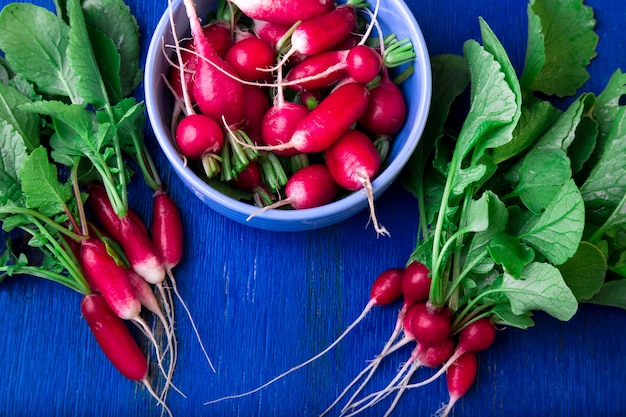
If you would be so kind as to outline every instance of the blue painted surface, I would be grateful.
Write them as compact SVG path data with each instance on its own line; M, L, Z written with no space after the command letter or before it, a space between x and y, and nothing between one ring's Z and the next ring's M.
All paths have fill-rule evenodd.
M393 237L377 239L364 212L341 224L313 232L275 233L250 228L222 217L198 201L167 166L149 131L146 137L173 198L179 203L185 223L186 255L176 272L180 288L218 372L213 373L205 360L188 320L179 308L178 330L180 357L174 382L186 395L186 399L172 391L169 403L176 416L315 416L325 409L343 388L379 350L391 332L398 305L376 309L332 353L252 396L208 406L203 402L253 388L323 349L358 315L365 304L372 279L384 269L403 264L414 246L417 224L416 202L397 183L378 201L378 215ZM123 378L113 369L99 350L79 312L80 296L57 284L22 277L0 285L0 352L2 375L0 386L0 416L156 416L162 411L140 386ZM622 392L626 382L626 311L583 305L576 317L565 324L538 313L535 327L527 331L508 329L499 332L495 344L481 355L477 384L454 409L454 416L626 416L626 400ZM478 15L486 19L509 52L515 67L519 69L525 53L526 1L455 0L408 2L423 30L431 54L460 53L464 40L479 37ZM626 69L626 37L622 34L626 13L622 0L589 0L595 10L600 38L598 55L589 69L593 79L583 89L598 93L616 68ZM396 410L395 416L431 416L447 398L444 381L406 393ZM144 55L152 30L166 6L166 1L127 0L132 12L137 16L143 35ZM382 387L409 355L405 349L385 362L373 386ZM132 186L132 207L147 218L152 195L137 181ZM382 416L387 403L362 415Z

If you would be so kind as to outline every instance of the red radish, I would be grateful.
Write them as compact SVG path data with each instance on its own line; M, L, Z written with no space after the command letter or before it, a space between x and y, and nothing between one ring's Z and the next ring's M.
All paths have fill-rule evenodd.
M372 134L392 136L400 130L405 123L407 111L406 103L402 93L398 86L391 81L386 74L386 71L384 71L379 85L370 91L370 97L369 106L359 120L359 124L363 129Z
M101 348L112 363L126 378L136 381L147 379L148 369L148 361L129 331L125 324L111 309L103 296L97 293L93 293L83 297L81 304L81 311Z
M403 268L392 268L381 273L375 280L370 289L370 300L376 300L376 305L387 305L399 300L402 296L402 290Z
M405 302L411 305L417 302L424 301L429 297L431 284L430 272L426 266L420 262L414 261L407 265L403 274L402 289L403 295Z
M324 151L335 142L355 123L365 110L369 100L369 91L364 85L356 83L347 83L336 89L323 99L298 125L289 142L293 147L304 153L312 153Z
M258 163L255 161L251 161L249 165L234 178L231 182L234 186L240 189L247 191L252 191L254 187L258 186L261 181L261 172Z
M147 234L142 232L142 226L128 216L120 219L120 232L121 238L120 243L133 269L151 284L158 284L164 281L165 275L165 268L161 258L157 250Z
M183 225L180 213L176 204L172 198L163 190L155 191L154 197L152 223L152 240L169 278L171 288L183 307L189 318L204 354L210 366L214 369L211 361L205 349L191 314L178 289L172 270L181 261L183 254ZM166 305L171 306L171 302L162 282L158 282L158 288ZM174 321L170 314L170 322Z
M116 263L114 259L110 256L103 242L96 238L89 237L82 240L81 245L81 265L85 273L98 289L109 306L116 315L125 320L131 320L138 316L141 310L141 304L123 268Z
M224 59L241 79L248 81L267 81L271 80L271 74L266 71L262 71L259 69L270 68L275 62L275 53L271 46L260 38L252 37L248 37L237 42L229 49Z
M433 375L429 378L416 384L411 384L409 388L417 388L428 384L434 381L450 368L460 357L469 352L477 352L487 349L495 341L496 330L492 321L488 317L483 317L466 325L459 334L458 342L454 353L444 365Z
M290 37L291 45L290 49L281 60L282 63L286 62L290 56L296 53L304 55L313 55L328 50L341 42L350 35L355 28L357 20L356 11L355 7L351 5L339 5L329 12L316 18L304 21L296 27Z
M256 35L276 50L280 45L279 44L290 29L290 26L273 23L266 21L255 19L253 19L253 30Z
M202 27L202 31L206 39L212 48L219 57L224 58L226 54L233 44L233 36L229 23L223 20L216 20Z
M370 214L376 232L380 235L389 235L388 230L379 224L374 209L374 195L371 181L379 172L381 164L378 152L370 139L361 131L349 129L334 143L325 150L325 159L332 176L339 185L345 189L354 191L363 189L366 193L370 208ZM347 86L361 84L347 84Z
M323 350L311 358L279 375L271 380L252 390L244 393L220 398L205 403L205 405L214 403L229 399L237 398L252 394L268 386L294 371L303 367L318 359L335 347L343 338L363 320L373 307L390 303L396 300L396 296L400 293L401 269L393 269L384 271L376 278L371 287L370 292L370 299L361 313L344 331L339 337Z
M203 31L208 41L217 55L223 58L233 43L229 25L223 21L219 20L203 26ZM192 102L194 101L193 96L193 77L197 64L197 53L192 43L184 44L180 51L182 59L182 68L185 72L184 77L186 84L188 93ZM183 98L180 73L181 69L180 65L176 64L171 66L168 78L170 84L179 97Z
M366 84L375 79L381 71L383 60L379 53L367 45L357 45L349 50L346 59L346 64L349 74L355 81Z
M285 186L285 192L286 198L275 203L264 207L252 213L248 218L248 220L262 212L271 209L275 209L283 206L290 205L295 209L304 209L322 206L331 202L338 192L338 188L330 174L325 164L313 164L304 167L297 171L290 177Z
M183 0L190 24L194 46L199 55L194 81L193 95L201 113L218 120L224 119L228 125L235 125L241 122L243 118L243 85L233 77L235 71L216 52L208 41L205 35L192 0Z
M290 102L285 102L272 106L265 114L261 126L261 139L264 144L271 146L277 146L289 142L295 130L304 117L308 115L309 111L304 105ZM280 150L275 150L274 153L278 155L287 157L294 156L301 152L294 148Z
M100 294L92 293L83 297L80 308L81 312L100 347L110 361L122 375L131 380L142 382L151 394L171 417L171 412L163 400L153 390L148 379L148 360L141 350L123 321L117 316L113 312Z
M229 0L235 5L246 15L251 18L280 24L290 26L299 21L305 21L327 13L334 9L335 5L332 0L317 0L313 1L307 0Z
M425 366L431 368L435 368L444 364L452 355L454 351L456 343L453 338L448 337L442 342L435 345L428 345L418 344L416 354L420 363Z
M153 208L151 232L152 240L160 255L164 265L167 270L173 269L181 261L183 254L183 226L181 216L177 206L173 199L163 190L159 190L154 193L153 200Z
M119 217L115 212L111 204L105 188L94 183L90 183L87 187L88 196L87 205L92 213L100 224L113 239L119 242L121 237L119 233ZM127 215L133 218L139 224L143 226L143 233L148 233L140 218L132 209L127 209Z
M213 154L218 153L223 145L224 139L223 131L220 125L212 118L203 114L191 114L182 118L176 127L175 138L176 144L180 152L186 157L192 159L200 159L204 157L209 157Z
M245 120L240 127L252 140L257 142L262 140L262 129L264 116L270 108L271 104L269 97L266 91L259 87L248 85L244 85L244 93L246 98L244 106L244 118Z
M349 74L346 68L346 61L349 51L345 50L340 51L326 51L308 57L290 69L285 78L285 85L291 88L299 91L304 90L317 90L332 86Z
M146 228L142 220L129 209L127 216L120 218L115 212L103 188L95 184L89 184L88 189L89 198L87 202L93 214L110 236L121 245L133 269L151 283L155 284L163 281L165 277L165 269L159 255L150 238Z
M451 325L449 315L442 309L435 309L427 302L421 302L415 304L413 316L411 320L411 328L414 336L419 343L428 346L439 344L446 340L449 336Z
M476 377L477 371L477 355L473 352L466 352L457 359L449 368L446 373L447 387L451 398L440 416L444 417L447 416L455 404L472 386Z

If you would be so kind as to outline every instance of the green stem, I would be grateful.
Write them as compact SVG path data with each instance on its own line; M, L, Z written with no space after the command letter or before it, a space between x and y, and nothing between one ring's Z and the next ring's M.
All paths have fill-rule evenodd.
M83 292L83 289L79 286L70 278L61 274L50 271L44 270L39 267L25 265L27 266L11 267L0 267L0 271L6 272L10 269L12 269L11 273L7 275L11 276L16 274L33 276L34 277L43 278L58 283L82 294L87 294L91 292Z
M72 239L77 241L81 241L85 236L76 233L38 212L34 210L20 207L9 207L5 206L0 208L0 214L21 214L31 216L36 219L46 224L68 237Z

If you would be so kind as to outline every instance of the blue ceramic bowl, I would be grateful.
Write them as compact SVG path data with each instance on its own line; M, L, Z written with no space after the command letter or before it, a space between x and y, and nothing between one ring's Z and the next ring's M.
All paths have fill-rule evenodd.
M165 11L154 32L147 55L145 74L145 97L149 119L159 144L177 174L195 195L217 212L240 223L262 229L277 231L304 231L329 226L344 220L369 207L365 192L358 191L322 207L298 210L272 209L246 220L258 207L232 198L211 187L198 175L184 163L172 141L169 127L173 104L172 97L161 76L168 71L168 63L163 54L163 43L172 44L169 10ZM379 19L384 34L396 33L398 39L411 38L415 51L414 74L400 85L408 103L407 121L403 129L394 137L386 165L373 182L374 198L379 197L396 179L418 144L426 122L431 96L431 71L429 57L422 33L412 13L403 0L380 0ZM178 1L174 5L172 11L178 34L188 36L189 24L182 2ZM199 17L216 7L218 0L197 0Z

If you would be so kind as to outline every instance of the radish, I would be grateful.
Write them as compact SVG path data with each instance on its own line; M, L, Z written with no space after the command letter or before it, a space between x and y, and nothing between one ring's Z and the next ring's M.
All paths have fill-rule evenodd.
M247 220L269 209L276 209L283 206L290 205L295 209L304 209L322 206L331 202L338 192L338 188L330 174L325 164L313 164L304 167L293 174L289 179L285 187L285 192L286 198L275 203L264 207L250 214Z
M387 71L383 71L383 75L379 85L370 91L370 98L368 107L359 120L359 125L366 131L372 134L381 135L392 136L399 131L404 124L406 120L407 109L405 100L399 87L388 78Z
M470 389L474 382L477 372L477 355L473 352L469 351L460 356L449 368L446 373L447 386L450 396L450 400L440 415L443 417L447 416L456 402Z
M261 181L261 172L258 164L256 161L252 161L246 168L237 175L237 177L232 179L231 182L234 186L242 190L248 191L252 191Z
M370 208L370 216L378 235L389 235L388 230L379 224L374 209L374 197L371 181L379 172L381 165L380 157L371 140L363 133L357 130L349 129L334 143L324 153L325 159L332 176L341 187L352 191L363 189L366 193ZM347 86L361 84L347 84Z
M329 12L335 8L335 3L331 0L317 0L313 1L309 0L229 0L235 5L246 15L251 18L289 26L299 21L305 21L320 16Z
M430 272L426 266L421 262L413 261L406 266L402 282L402 290L405 303L411 305L417 302L423 301L427 299L430 293L431 281Z
M134 381L140 381L147 378L148 370L148 362L146 358L122 320L110 309L109 305L99 293L92 293L83 297L81 304L81 311L101 348L105 354L118 370L127 378Z
M355 6L346 4L338 6L331 11L319 17L305 21L296 27L291 36L291 50L284 55L287 57L294 51L304 55L313 55L328 50L348 37L355 27L357 19Z
M182 57L182 63L171 65L168 77L169 82L180 99L184 98L183 97L180 72L184 70L184 78L190 98L193 103L193 77L198 61L196 52L192 42L179 49ZM227 52L233 44L232 36L229 25L223 21L219 20L203 26L203 33L213 49L218 56L224 58Z
M233 77L234 71L226 61L219 56L208 41L205 35L192 0L183 0L190 24L191 32L195 49L198 53L198 61L194 78L193 95L200 111L215 120L225 120L230 125L235 125L241 122L243 118L243 85Z
M348 75L346 60L350 52L344 49L339 51L326 51L310 56L291 68L285 77L285 85L298 91L307 90L316 90L329 87L336 83Z
M154 193L153 200L154 198L152 221L152 239L162 261L170 281L171 288L183 307L189 318L202 350L209 364L213 370L215 369L207 353L192 316L178 289L172 270L181 261L183 254L183 226L180 212L173 199L163 190L159 190ZM169 296L163 284L159 283L158 288L167 306L173 305L169 300ZM173 312L170 312L170 323L174 323L173 316Z
M155 284L162 282L165 277L165 269L159 254L150 239L148 232L140 218L129 209L127 216L120 218L115 212L103 187L95 184L89 184L87 189L89 196L87 201L92 213L111 237L121 245L128 260L134 270L150 283Z
M183 254L183 225L179 210L174 201L164 190L157 190L153 196L153 207L151 232L152 240L160 255L167 270L173 269L181 261Z
M130 380L142 382L150 393L171 417L171 412L163 400L155 393L148 380L148 361L124 323L110 308L102 296L96 292L83 296L80 307L82 313L98 344L107 357L120 373Z
M220 170L219 163L220 158L219 153L224 143L224 135L221 126L212 118L203 114L190 114L183 117L177 125L175 133L175 140L177 148L184 157L195 160L200 160L202 164L204 172L207 178L211 178L217 174Z
M449 336L451 325L449 315L442 309L436 309L428 302L421 302L414 305L414 312L410 323L413 334L418 343L427 346L437 345L444 342Z
M150 328L140 315L141 309L141 303L125 269L117 263L115 259L110 255L104 243L95 237L87 237L81 241L80 263L86 276L95 284L102 297L113 313L121 319L131 321L139 327L145 335L149 338L157 353L157 361L162 372L168 379L166 384L170 384L171 369L166 371L163 366L163 357L161 349Z
M255 34L261 39L271 46L275 50L279 49L281 42L290 30L290 26L279 24L257 19L252 19L252 27Z
M262 385L254 389L244 393L219 398L205 403L207 405L229 399L239 398L248 395L252 394L268 386L289 374L309 364L323 356L333 348L364 319L373 307L385 305L392 303L397 300L400 293L402 269L396 268L392 268L381 273L373 282L370 291L370 299L359 316L349 325L339 337L323 350L311 358L300 364L288 370Z
M141 309L141 304L123 268L116 264L115 260L110 256L104 244L97 238L89 237L82 240L80 256L81 265L85 273L94 284L114 313L124 320L130 320L138 317Z
M283 101L283 103L272 106L264 115L261 125L261 141L265 144L271 146L277 146L289 142L295 130L304 117L308 115L309 111L304 105L290 102ZM275 154L286 157L294 156L302 152L294 148L279 150L274 150Z
M369 102L369 91L364 85L356 83L348 83L336 89L327 96L305 117L301 120L288 143L301 152L310 153L320 152L325 150L336 141L354 124L363 113Z
M271 74L260 69L270 68L275 63L275 53L271 46L260 38L252 37L248 37L237 42L229 49L224 59L230 66L238 76L247 81L267 81L271 80Z
M487 317L483 317L468 324L460 331L457 345L454 353L444 365L433 375L429 378L421 382L407 386L409 388L417 388L428 384L434 381L438 378L464 354L470 352L478 352L487 349L495 341L496 330L492 321Z
M350 49L346 57L346 66L349 74L355 81L366 84L374 80L379 74L382 68L383 60L379 53L367 45L361 45L359 44Z

